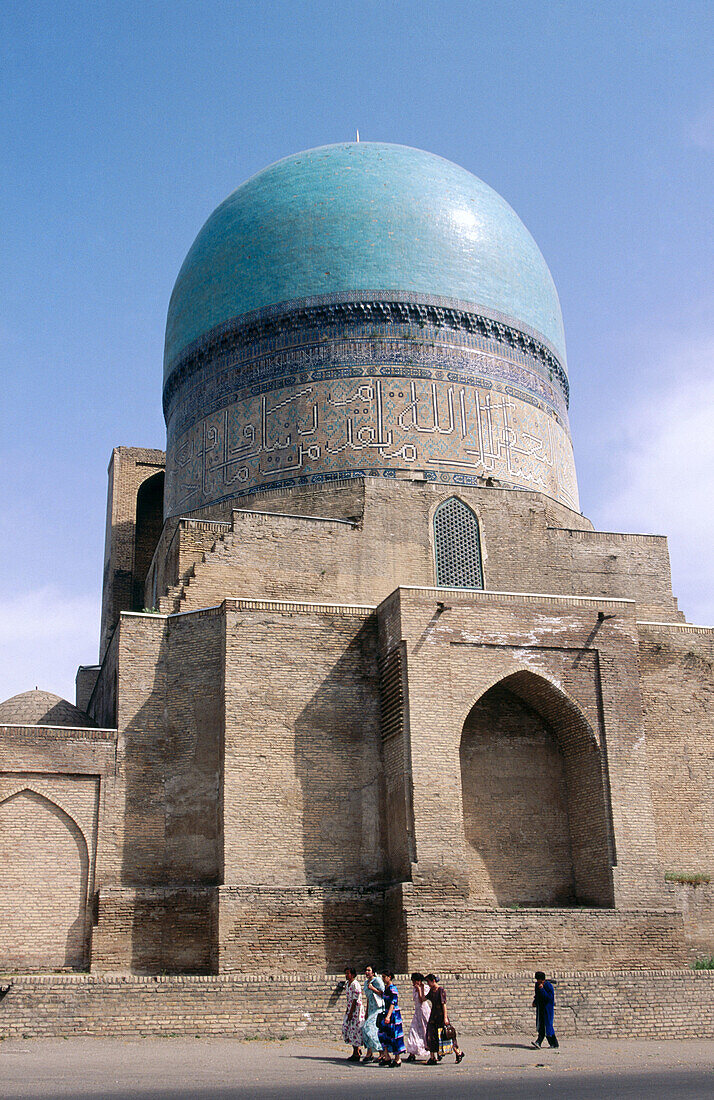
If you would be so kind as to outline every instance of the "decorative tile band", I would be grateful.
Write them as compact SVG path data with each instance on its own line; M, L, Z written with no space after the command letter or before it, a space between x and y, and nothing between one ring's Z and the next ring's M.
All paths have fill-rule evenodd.
M501 313L442 297L393 292L387 296L381 291L378 297L365 292L352 292L291 301L243 315L217 326L183 350L179 357L165 365L164 407L166 411L175 391L202 360L212 360L224 352L233 352L240 346L254 346L277 337L284 337L286 330L326 330L337 324L412 325L472 334L517 350L542 363L548 376L557 378L568 402L569 388L567 374L554 350L541 335Z
M551 351L529 334L519 333L501 321L433 303L351 300L276 312L211 334L170 372L166 382L167 448L166 516L264 490L352 477L396 476L398 470L453 484L491 483L540 491L577 510L577 489L567 413L567 378Z

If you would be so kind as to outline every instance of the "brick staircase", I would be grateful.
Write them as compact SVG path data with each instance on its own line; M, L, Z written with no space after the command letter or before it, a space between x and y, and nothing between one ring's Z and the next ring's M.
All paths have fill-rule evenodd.
M232 527L221 524L224 530L218 534L211 548L203 552L200 558L191 565L178 583L169 587L165 595L157 600L157 610L166 614L175 613L187 609L190 598L210 570L212 566L229 557L230 551L235 539ZM181 521L186 524L191 521ZM215 529L219 524L214 524Z

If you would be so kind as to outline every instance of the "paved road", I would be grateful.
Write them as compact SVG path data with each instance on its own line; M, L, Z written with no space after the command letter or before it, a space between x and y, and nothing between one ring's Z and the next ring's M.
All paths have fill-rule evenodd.
M432 1069L416 1064L395 1071L346 1063L344 1044L308 1042L239 1042L226 1039L98 1040L6 1041L0 1044L0 1096L5 1100L66 1100L146 1100L229 1100L252 1097L260 1100L327 1099L372 1100L381 1092L395 1098L523 1100L545 1097L561 1100L659 1100L703 1100L714 1097L714 1041L565 1041L559 1053L530 1050L524 1037L482 1037L463 1040L467 1057L458 1068L452 1060Z

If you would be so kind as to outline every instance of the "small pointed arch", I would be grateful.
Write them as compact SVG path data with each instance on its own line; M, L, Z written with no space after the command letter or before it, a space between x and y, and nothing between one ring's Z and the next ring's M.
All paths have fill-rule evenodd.
M457 496L452 496L441 502L436 509L433 520L433 530L436 584L441 587L484 588L480 529L478 518L471 508Z
M17 798L21 796L26 796L40 806L44 806L59 817L64 823L76 842L79 856L83 867L88 867L89 859L89 852L87 842L83 831L75 819L62 805L30 786L23 785L0 798L0 808Z
M3 888L0 892L0 952L6 964L20 970L63 967L83 968L88 962L89 927L87 916L89 869L89 852L83 832L72 816L52 799L25 785L0 800L0 865L3 870Z

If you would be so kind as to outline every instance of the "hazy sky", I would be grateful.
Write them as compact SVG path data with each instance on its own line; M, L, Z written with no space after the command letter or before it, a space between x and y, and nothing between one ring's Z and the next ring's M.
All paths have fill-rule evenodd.
M37 685L72 698L76 665L96 662L108 459L114 445L164 446L161 394L163 332L169 296L184 255L210 211L243 180L275 159L310 146L361 138L420 146L459 163L492 185L510 202L536 238L553 273L563 307L571 384L571 419L583 510L600 528L667 533L680 605L693 622L714 623L712 554L714 479L714 2L448 2L133 2L4 0L0 6L0 352L3 378L0 433L0 699Z

